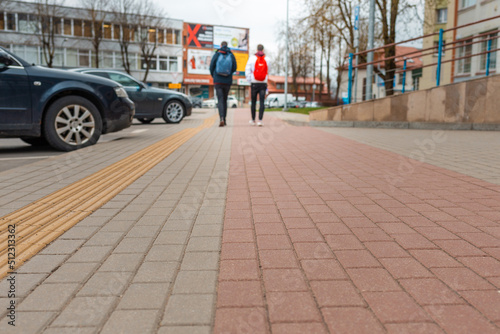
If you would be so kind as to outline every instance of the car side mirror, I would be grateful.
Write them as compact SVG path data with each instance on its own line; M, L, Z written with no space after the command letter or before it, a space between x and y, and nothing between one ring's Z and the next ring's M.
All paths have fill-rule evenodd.
M5 52L1 50L0 51L0 70L3 70L14 64L14 63L10 56Z

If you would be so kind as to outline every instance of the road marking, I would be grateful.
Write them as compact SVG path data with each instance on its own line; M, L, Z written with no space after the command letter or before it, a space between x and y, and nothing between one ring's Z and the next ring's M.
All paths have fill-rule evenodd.
M135 130L130 133L132 134L136 134L148 131L147 129L137 129L139 130Z
M24 160L39 159L43 159L52 157L54 156L37 156L35 157L22 157L4 158L0 158L0 161L19 160Z
M123 159L83 179L65 187L12 213L0 218L0 279L4 277L11 271L8 266L8 225L15 225L15 269L73 226L98 209L114 197L202 130L210 127L215 123L216 115L205 120L199 127L185 129Z

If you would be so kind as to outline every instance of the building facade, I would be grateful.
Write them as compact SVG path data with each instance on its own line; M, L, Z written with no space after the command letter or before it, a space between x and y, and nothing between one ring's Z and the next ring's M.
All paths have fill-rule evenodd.
M213 80L210 74L210 63L216 49L220 48L220 43L225 40L235 56L237 64L237 70L233 77L233 83L229 95L236 97L241 104L249 102L250 94L249 84L245 78L245 67L249 57L249 29L243 28L220 26L196 23L184 23L183 36L184 51L183 54L183 77L184 91L186 94L204 99L212 98L214 95L214 85Z
M54 55L52 67L66 68L85 67L95 67L98 56L101 68L124 70L119 40L124 32L123 28L114 18L113 13L101 12L104 18L102 23L103 35L99 53L95 52L92 42L94 34L92 22L88 10L79 8L55 6L50 15L50 21L54 26ZM131 75L142 82L148 62L142 57L139 39L140 34L148 33L148 44L157 46L149 66L149 72L147 78L147 83L153 86L165 88L183 82L182 59L182 20L169 19L160 20L163 24L156 26L148 26L136 27L132 34L129 49L129 58ZM0 10L0 44L27 61L39 65L47 65L47 58L41 45L41 34L40 11L35 3L15 1L3 1L3 6Z
M304 99L307 101L320 101L320 97L326 100L330 99L328 92L328 88L325 82L321 82L319 78L309 78L298 77L296 80L298 86L296 90L293 84L293 78L288 76L288 93L293 95L298 98ZM268 78L268 94L284 94L284 90L285 76L280 76L270 75Z

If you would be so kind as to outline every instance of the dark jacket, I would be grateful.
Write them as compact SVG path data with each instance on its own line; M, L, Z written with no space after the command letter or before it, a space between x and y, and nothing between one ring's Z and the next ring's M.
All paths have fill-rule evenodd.
M215 54L212 58L210 66L210 72L213 78L214 84L227 84L231 85L233 80L232 75L236 70L237 66L235 57L234 56L228 47L222 47L221 49L217 50ZM222 54L226 54L227 53L231 56L232 60L232 71L231 75L227 76L222 76L217 74L215 71L216 66L218 57Z

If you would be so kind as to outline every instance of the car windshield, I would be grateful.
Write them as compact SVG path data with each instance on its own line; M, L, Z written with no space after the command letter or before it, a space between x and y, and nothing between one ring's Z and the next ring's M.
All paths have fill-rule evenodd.
M110 79L119 83L125 87L137 87L135 88L141 87L139 83L133 79L125 75L119 73L115 73L109 72L111 73L108 73Z

